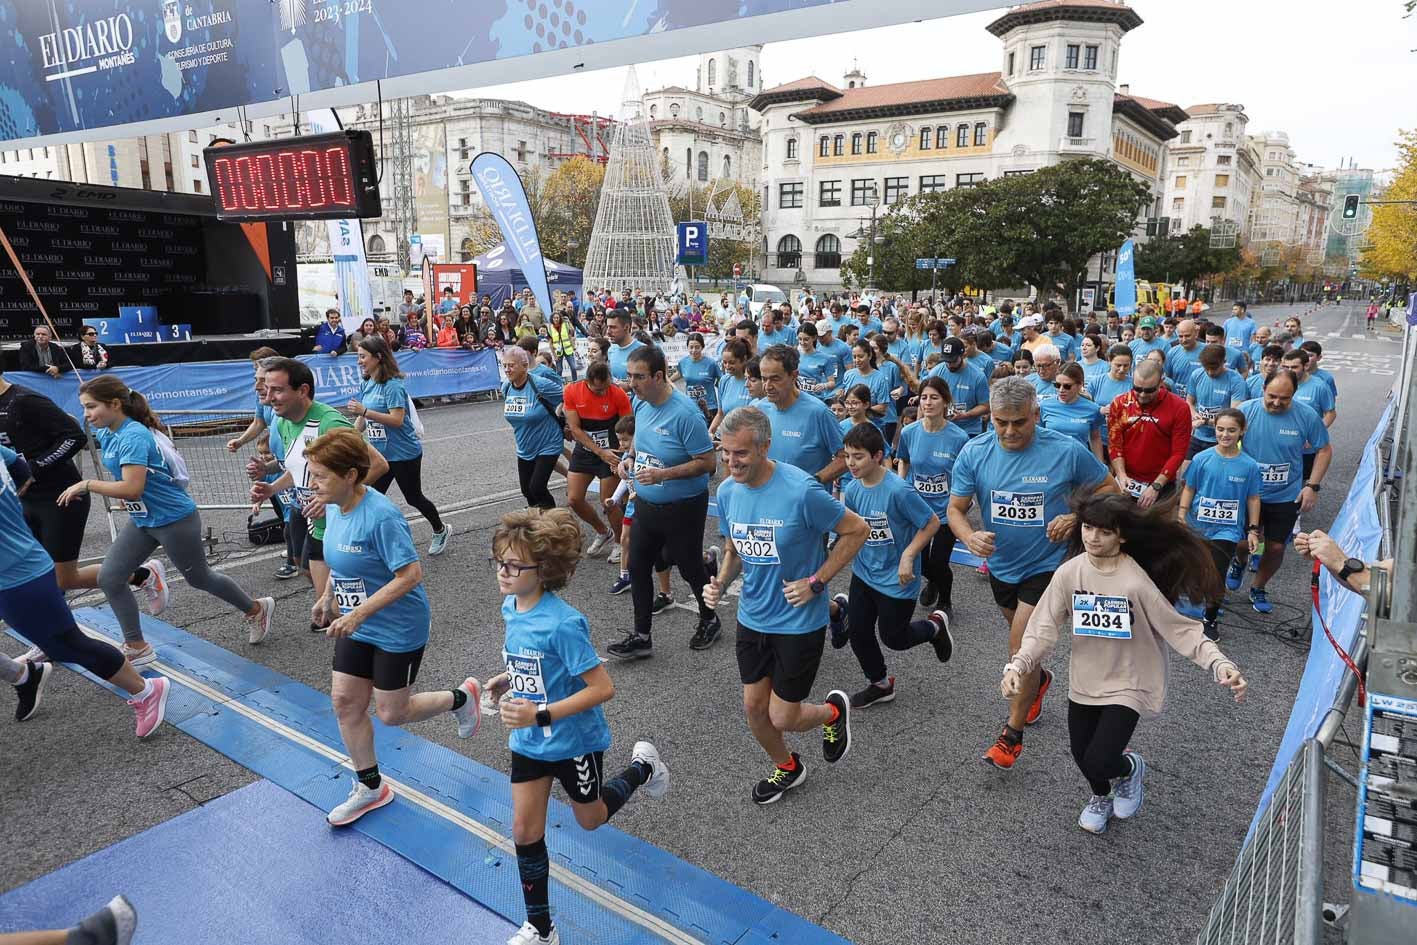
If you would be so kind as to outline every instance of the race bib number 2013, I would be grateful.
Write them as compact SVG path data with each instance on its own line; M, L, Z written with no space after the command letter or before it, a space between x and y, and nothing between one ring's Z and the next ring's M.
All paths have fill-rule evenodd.
M992 523L996 525L1009 525L1021 527L1044 527L1045 495L1041 492L1018 493L993 490L991 494L990 515Z
M776 526L766 525L731 523L730 534L737 555L744 563L751 564L768 565L780 563L777 541Z
M914 475L913 482L916 492L922 495L931 496L944 496L949 494L948 476L943 473L934 475Z
M1074 635L1122 639L1131 639L1131 616L1128 598L1121 596L1094 595L1082 592L1074 592L1072 606Z

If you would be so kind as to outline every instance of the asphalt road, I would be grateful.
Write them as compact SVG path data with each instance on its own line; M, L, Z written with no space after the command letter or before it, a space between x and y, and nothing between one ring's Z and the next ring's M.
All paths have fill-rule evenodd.
M983 577L956 569L955 659L942 667L927 648L888 657L900 698L855 716L853 753L831 770L820 761L814 736L796 739L811 768L810 783L770 808L751 805L747 791L768 765L744 724L731 642L699 654L687 649L695 615L674 609L656 619L657 656L636 665L611 665L618 695L607 708L618 764L636 738L651 738L674 765L676 783L665 802L627 805L615 825L864 945L902 941L1162 943L1191 942L1234 860L1290 711L1307 645L1275 632L1307 618L1307 573L1292 560L1270 586L1276 612L1261 618L1233 593L1222 626L1222 647L1251 679L1250 700L1240 707L1191 664L1173 660L1171 698L1162 718L1142 723L1132 745L1148 758L1147 802L1139 817L1095 838L1074 825L1088 791L1067 753L1065 685L1055 687L1018 767L1005 774L979 763L1006 711L997 689L1007 638ZM11 888L254 780L250 773L172 728L146 743L133 741L131 715L118 701L71 673L52 678L41 715L22 726L0 723L0 758L6 759L0 818L13 840L0 864L0 889ZM425 491L445 509L456 532L445 556L423 560L435 626L418 685L450 689L469 674L488 675L498 665L502 632L488 540L499 515L520 506L510 434L493 403L426 408ZM246 547L241 513L205 514L226 555L221 566L251 592L279 597L278 625L264 646L248 647L240 619L219 602L179 585L164 620L327 692L331 643L308 631L309 588L273 579L274 554ZM1306 316L1340 385L1334 464L1309 525L1327 525L1340 505L1399 363L1400 346L1382 338L1362 338L1361 311L1330 307ZM629 599L607 594L615 572L604 560L584 562L565 597L588 614L597 645L616 640L629 620ZM450 721L436 718L412 730L505 771L506 745L495 723L472 743L456 742ZM814 694L862 684L850 650L827 650ZM85 553L102 554L108 527L95 512ZM1255 311L1260 321L1274 322L1296 310L1270 306ZM425 543L430 529L415 516L414 537ZM22 648L0 636L0 649L13 654ZM1062 678L1065 653L1052 663ZM730 603L719 611L731 626Z

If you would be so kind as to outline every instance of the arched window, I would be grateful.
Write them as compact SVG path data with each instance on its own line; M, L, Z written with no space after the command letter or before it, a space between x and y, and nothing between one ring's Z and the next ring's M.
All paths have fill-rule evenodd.
M703 108L700 106L696 108L696 120L702 122L703 120Z
M791 269L801 268L802 245L800 241L796 236L788 234L780 239L777 246L777 262L778 268Z
M370 236L367 247L369 254L382 254L386 252L386 245L384 239L377 233Z
M669 110L670 112L671 118L677 118L680 111L680 105L677 103L671 103Z
M693 169L694 164L692 148L686 148L686 179L692 179Z
M750 60L747 65L747 87L751 89L754 85L755 77L755 63Z
M936 147L940 149L944 149L948 147L949 129L947 125L941 125L936 132Z
M652 104L649 109L649 116L651 120L657 119L657 105Z
M858 155L862 153L863 141L863 133L857 132L852 134L851 139L851 154Z
M795 138L788 138L786 144L786 160L796 160L798 157L798 140Z
M969 146L969 125L966 123L962 123L957 127L956 140L956 146L961 148Z
M819 238L816 244L813 269L836 269L841 267L841 248L839 239L834 235L828 234Z
M707 84L711 87L716 84L716 60L712 59L708 60L707 75Z
M728 155L724 155L722 177L727 178L731 178L731 157Z
M930 150L932 142L932 135L931 128L927 126L921 128L919 142L919 150Z
M974 140L973 142L975 146L983 146L987 144L988 136L988 128L987 123L981 122L974 125Z
M477 256L475 242L470 238L466 238L461 243L460 248L461 262L469 262Z
M720 111L719 116L719 120L720 126L726 127L727 121L727 117L725 112Z
M819 156L824 157L829 156L830 142L830 138L826 135L821 135L819 141Z
M697 166L697 176L699 181L707 181L709 178L708 174L709 168L709 157L707 151L700 151L698 155Z

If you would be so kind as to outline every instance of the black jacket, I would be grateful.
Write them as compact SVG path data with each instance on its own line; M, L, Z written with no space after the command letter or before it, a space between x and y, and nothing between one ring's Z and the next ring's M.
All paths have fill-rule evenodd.
M39 373L43 373L46 369L40 362L36 344L33 339L28 339L21 342L19 350L19 370ZM69 370L69 363L64 350L59 344L51 341L49 347L52 364L62 372Z
M81 479L73 459L86 447L87 437L78 422L47 397L29 388L14 384L0 396L0 441L23 456L28 463L35 480L23 500L44 499L52 501L65 489Z

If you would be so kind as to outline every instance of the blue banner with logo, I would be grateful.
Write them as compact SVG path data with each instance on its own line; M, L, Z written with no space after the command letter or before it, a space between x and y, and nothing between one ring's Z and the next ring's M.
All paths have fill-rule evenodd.
M471 161L471 173L488 209L499 226L507 248L516 260L539 305L548 318L553 310L546 273L546 261L542 254L535 221L530 210L524 187L516 171L506 159L494 152L482 152Z
M252 362L244 360L118 367L102 373L119 375L130 388L143 394L158 413L169 410L250 412L254 405ZM499 388L498 360L492 351L433 350L401 351L396 354L408 394L416 399L479 392ZM337 357L314 354L299 357L315 372L316 400L342 408L364 383L356 357L348 353ZM77 377L71 372L52 378L45 374L6 371L7 379L46 395L82 423L82 412L78 400L79 384L101 373L80 370ZM169 422L182 423L176 415Z
M1119 316L1127 317L1133 316L1137 310L1136 295L1136 284L1134 272L1134 240L1128 238L1118 250L1115 274L1114 306Z
M684 54L683 40L670 36L676 31L834 5L880 26L918 15L904 8L881 13L878 0L749 0L709 3L698 0L581 0L533 4L473 0L279 0L0 0L0 42L6 50L5 68L0 75L0 141L216 112L225 120L236 106L280 102L291 96L577 48L586 48L585 59L615 40L640 39L634 61ZM776 38L799 35L804 26L777 22L760 25ZM479 85L449 77L420 85L423 92ZM761 90L746 74L743 89L751 94ZM815 32L830 28L830 21L818 16ZM756 28L739 23L737 33Z

